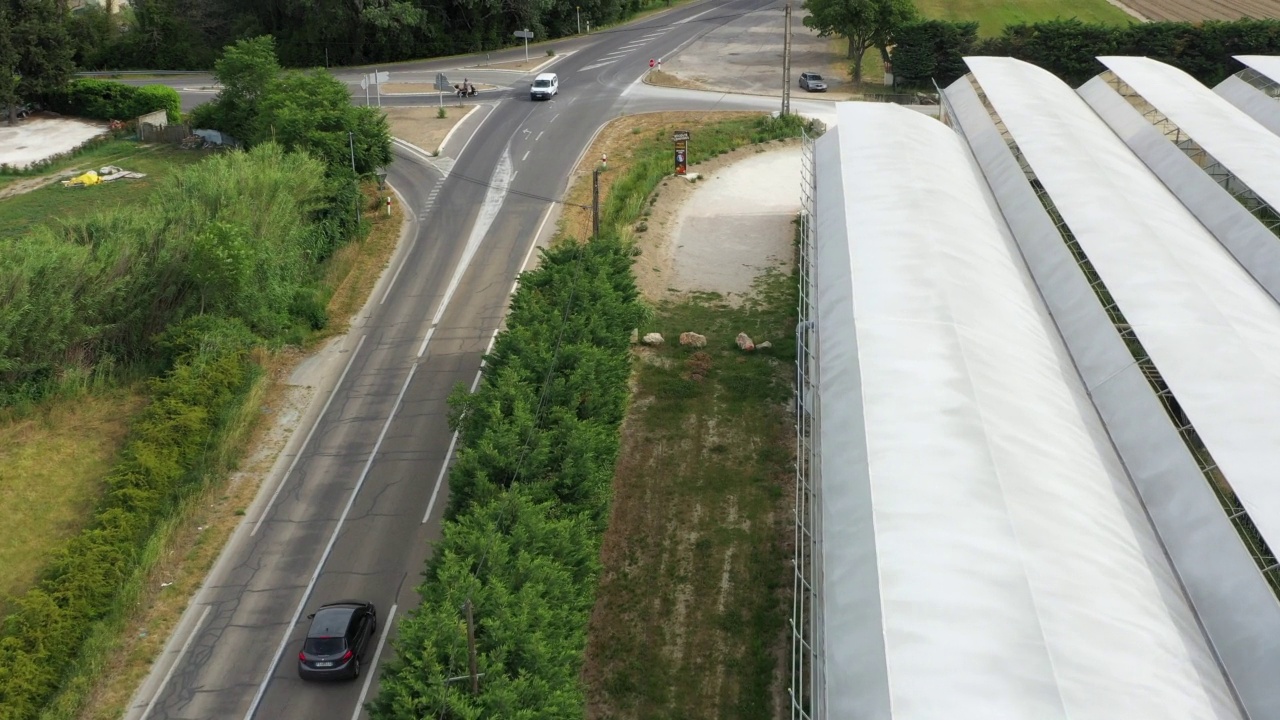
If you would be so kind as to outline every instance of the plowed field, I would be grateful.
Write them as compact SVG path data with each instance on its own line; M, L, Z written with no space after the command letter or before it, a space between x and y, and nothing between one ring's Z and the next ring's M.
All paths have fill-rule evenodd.
M1164 21L1236 20L1243 17L1258 18L1280 18L1280 0L1120 0L1121 3L1149 20Z

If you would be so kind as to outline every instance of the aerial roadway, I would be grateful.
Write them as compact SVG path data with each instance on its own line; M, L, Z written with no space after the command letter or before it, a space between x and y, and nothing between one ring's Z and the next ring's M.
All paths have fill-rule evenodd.
M527 82L479 97L482 107L461 124L450 143L451 164L398 145L388 178L406 206L410 229L372 298L339 347L331 349L332 366L273 473L191 604L127 711L128 718L360 718L363 703L377 693L377 669L389 655L396 621L417 604L416 589L431 542L437 539L448 496L446 469L455 442L448 424L446 397L455 385L473 386L479 377L482 357L500 325L515 278L530 260L536 242L549 234L570 174L596 131L607 120L636 109L669 109L673 101L643 100L644 86L636 84L652 57L667 57L699 36L742 15L778 4L770 0L709 1L682 6L617 29L556 43L557 57L545 70L559 74L560 94L550 101L530 102ZM377 606L378 626L360 678L354 682L311 684L298 679L297 664L309 614L322 604L344 599L368 600ZM431 72L461 66L466 58L398 65L395 72ZM715 107L774 107L778 101L760 97L743 103L716 99ZM492 62L524 57L519 50L493 54ZM707 107L706 99L675 104Z

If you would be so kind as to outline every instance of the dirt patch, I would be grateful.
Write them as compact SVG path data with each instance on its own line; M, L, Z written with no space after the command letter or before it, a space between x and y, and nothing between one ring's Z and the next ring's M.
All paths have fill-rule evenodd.
M80 174L84 171L78 169L54 173L49 175L20 179L0 188L0 200L34 191L52 184L66 178Z
M656 302L694 293L716 293L733 305L750 295L756 278L772 269L789 273L792 263L792 219L799 210L800 160L798 139L785 142L742 148L691 168L699 177L696 183L674 177L664 181L652 206L647 231L636 235L642 253L636 265L637 280L646 298Z
M1185 21L1194 22L1208 20L1235 20L1246 17L1259 19L1272 18L1280 18L1280 1L1276 0L1118 0L1111 2L1152 21Z
M662 70L650 73L646 81L656 85L781 97L784 12L781 6L747 14L713 30L675 55L664 59ZM883 91L882 75L868 74L861 90L853 86L848 73L849 62L842 56L846 42L822 37L802 24L807 12L798 11L792 17L792 60L791 85L793 97L804 97L808 99L847 100L862 91ZM820 72L826 80L830 90L826 93L808 93L797 86L800 73L806 71Z
M444 106L446 117L439 118L439 107L390 107L385 109L392 136L411 144L429 153L438 152L444 139L453 128L475 109L475 104L458 108L455 99L446 96Z
M661 304L651 327L674 339L680 330L695 329L708 337L707 347L696 351L670 343L642 350L644 361L636 366L636 388L623 429L610 519L601 547L602 573L590 622L583 676L588 696L586 717L593 720L639 720L647 718L773 719L785 716L786 606L790 585L788 504L791 497L792 423L785 398L790 396L789 348L744 355L732 345L737 331L772 338L779 346L793 324L788 280L775 274L752 308L732 308L713 300Z
M88 141L109 131L105 124L60 117L36 116L19 122L16 126L0 125L0 164L22 169L47 158L73 150Z
M741 148L689 167L689 172L705 179L694 182L674 176L664 179L650 199L649 213L633 236L640 254L634 267L640 291L649 302L661 302L704 290L739 299L751 292L753 279L768 267L790 267L790 232L744 232L732 267L726 267L709 244L718 241L719 232L697 234L709 224L714 227L716 213L692 211L691 199L702 190L708 193L707 207L724 208L721 214L733 216L754 212L731 199L739 192L730 192L727 207L716 191L717 186L754 196L763 192L770 204L775 193L770 182L760 183L761 171L751 167L726 174L726 168L774 150L798 153L798 140ZM599 134L573 176L558 234L581 239L591 236L591 171L599 165L599 159L607 153L607 170L601 173L601 198L607 197L613 182L624 175L632 163L638 139L651 137L654 132L680 124L693 130L705 123L759 114L755 113L664 112L624 117L609 123ZM798 209L798 158L796 154L796 174L785 195L794 187ZM677 262L686 266L677 272Z

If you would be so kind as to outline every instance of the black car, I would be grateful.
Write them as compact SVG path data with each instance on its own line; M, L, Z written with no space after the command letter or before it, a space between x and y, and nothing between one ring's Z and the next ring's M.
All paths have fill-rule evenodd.
M827 85L820 74L811 72L802 72L799 78L799 86L804 89L810 92L825 92L827 89Z
M324 605L309 617L311 624L299 656L298 674L304 680L320 680L359 677L362 662L375 634L377 623L376 607L371 603L357 600L346 600Z

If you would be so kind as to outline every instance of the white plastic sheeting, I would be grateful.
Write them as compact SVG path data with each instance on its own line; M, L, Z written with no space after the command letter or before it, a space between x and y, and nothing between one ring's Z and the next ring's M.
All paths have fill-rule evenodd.
M1252 190L1271 206L1280 208L1280 175L1275 170L1280 167L1280 138L1180 69L1145 57L1110 57L1097 58L1106 66Z
M1214 92L1224 98L1276 134L1280 134L1280 100L1263 92L1241 78L1239 73L1227 78L1215 87ZM1253 70L1265 76L1276 83L1280 83L1280 57L1264 56L1242 56L1234 57Z
M824 718L983 719L1241 718L1153 532L972 161L953 131L894 105L839 104L837 127L817 143L818 271L822 466L820 496L825 697L816 700Z
M1239 55L1233 57L1238 61L1264 75L1276 82L1280 84L1280 56L1250 55Z
M1280 300L1280 240L1240 202L1218 183L1223 180L1236 192L1243 190L1242 184L1273 208L1280 209L1280 177L1274 170L1280 166L1280 138L1224 99L1181 70L1145 57L1100 57L1101 61L1157 112L1176 127L1156 126L1100 76L1080 87L1079 94L1125 143L1220 241L1272 297ZM1203 149L1221 168L1212 167L1210 159L1198 154L1199 164L1182 149Z
M1039 179L1246 510L1270 545L1280 547L1280 416L1280 307L1151 172L1069 87L1036 66L1006 58L966 58L970 68Z

